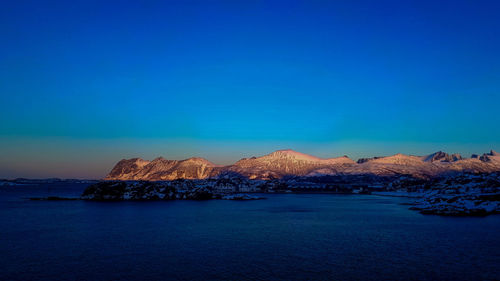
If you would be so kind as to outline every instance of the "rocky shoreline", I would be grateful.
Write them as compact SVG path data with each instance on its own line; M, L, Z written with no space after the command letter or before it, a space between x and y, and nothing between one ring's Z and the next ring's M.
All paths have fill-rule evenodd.
M105 201L140 200L208 200L212 199L235 200L252 200L265 199L262 197L246 194L227 194L215 192L204 186L195 186L192 182L186 181L181 181L182 184L175 184L175 182L159 182L137 181L104 181L91 185L85 189L80 199L84 200Z
M485 216L491 214L500 214L500 193L498 194L466 195L459 195L450 197L448 196L433 196L424 198L420 201L417 201L409 210L417 210L424 214L430 214L446 216Z
M410 192L409 194L413 197L420 195L418 200L413 203L411 210L416 210L423 214L430 214L446 216L484 216L492 214L500 214L500 173L485 173L481 174L471 173L463 173L440 177L433 178L426 181L417 181L409 179L394 183L394 187ZM398 193L406 194L403 191ZM396 191L391 194L396 194Z
M326 192L348 194L369 194L385 196L398 196L411 197L417 199L410 208L425 214L431 214L447 216L482 216L500 213L500 173L457 173L429 179L422 179L404 175L397 177L374 178L373 176L355 177L300 177L269 181L251 180L239 177L233 178L227 177L215 179L199 180L149 181L102 181L88 186L81 196L81 200L106 201L133 200L208 200L213 199L236 200L254 200L263 198L258 196L247 194L283 192Z

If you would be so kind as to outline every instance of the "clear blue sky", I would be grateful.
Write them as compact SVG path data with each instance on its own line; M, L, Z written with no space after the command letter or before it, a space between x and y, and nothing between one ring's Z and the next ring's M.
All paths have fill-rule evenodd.
M322 157L331 157L346 154L353 158L397 153L421 154L441 150L468 154L500 148L500 1L135 1L87 1L4 1L0 10L0 177L103 177L117 160L136 156L150 159L159 156L176 159L199 155L219 164L228 164L242 157L265 154L279 148L291 148Z

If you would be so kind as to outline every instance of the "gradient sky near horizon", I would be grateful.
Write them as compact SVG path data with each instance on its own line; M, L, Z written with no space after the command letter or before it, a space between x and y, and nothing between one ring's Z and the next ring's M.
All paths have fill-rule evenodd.
M276 149L289 148L323 157L332 157L346 154L354 158L398 153L426 154L439 150L468 155L500 148L500 1L135 1L2 1L0 12L0 177L58 177L99 178L104 176L118 159L134 157L181 159L197 155L219 164L229 164L243 157L266 154Z

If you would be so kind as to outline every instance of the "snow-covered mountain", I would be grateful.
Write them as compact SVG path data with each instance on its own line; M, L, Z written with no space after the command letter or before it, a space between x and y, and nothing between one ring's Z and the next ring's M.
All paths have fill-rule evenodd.
M494 155L493 150L490 154L486 154L477 158L464 159L458 154L448 154L441 151L424 156L417 156L398 154L386 157L376 157L368 159L363 159L363 161L358 161L358 165L353 166L343 171L347 174L363 174L386 175L408 174L418 177L428 177L453 172L489 172L500 171L500 157Z
M231 165L225 166L219 166L205 159L196 157L183 160L170 160L160 157L150 161L137 158L119 161L105 179L110 180L164 180L187 179L203 179L213 177L233 175L245 177L251 179L268 179L281 178L285 176L310 176L333 175L361 175L366 174L384 176L403 174L412 175L416 177L429 177L452 172L489 172L500 171L500 154L494 151L472 158L463 158L458 154L451 155L441 151L423 156L416 156L400 154L384 157L363 158L355 162L346 156L325 159L287 149L288 150L279 150L260 157L244 158Z
M130 159L128 160L124 159L118 162L105 179L106 180L164 180L187 179L203 179L217 174L216 170L218 166L203 158L195 157L183 160L170 160L160 157L150 161L145 160L138 158Z
M264 156L260 157L245 158L240 160L231 166L226 167L227 170L240 174L251 179L263 179L280 178L287 175L291 175L304 176L318 170L325 170L329 173L336 173L341 171L347 166L356 164L355 162L346 156L335 158L324 159L287 149L288 150L279 150Z

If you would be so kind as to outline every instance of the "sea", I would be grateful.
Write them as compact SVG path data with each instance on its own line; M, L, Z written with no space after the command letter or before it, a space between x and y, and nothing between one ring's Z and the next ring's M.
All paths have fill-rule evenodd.
M413 199L370 195L308 194L263 194L265 200L243 201L217 200L193 201L90 202L86 201L33 201L26 198L52 196L78 197L88 184L46 184L30 186L0 186L0 280L500 280L500 215L481 217L445 217L421 214L407 209Z

